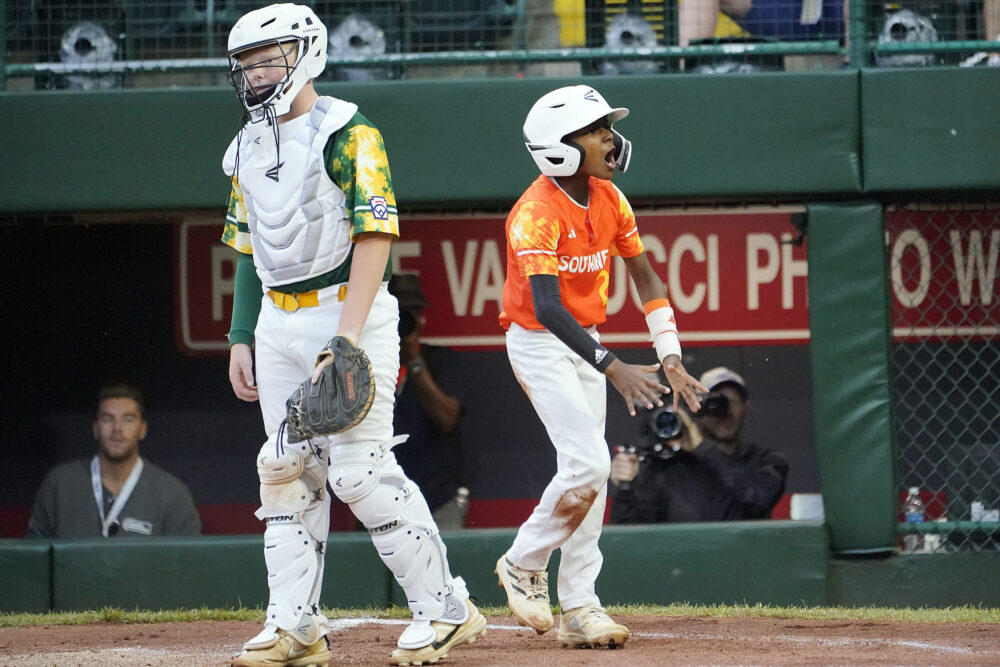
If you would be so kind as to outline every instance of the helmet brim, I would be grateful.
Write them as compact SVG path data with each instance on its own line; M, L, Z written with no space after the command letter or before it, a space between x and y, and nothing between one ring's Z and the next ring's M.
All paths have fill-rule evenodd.
M607 117L610 123L614 123L618 121L623 119L629 115L629 109L625 108L613 108Z

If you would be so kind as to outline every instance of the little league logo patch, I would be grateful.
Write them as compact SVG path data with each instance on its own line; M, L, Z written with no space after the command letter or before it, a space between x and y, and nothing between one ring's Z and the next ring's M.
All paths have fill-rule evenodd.
M383 220L387 220L388 216L388 204L384 196L373 196L369 198L369 204L375 219Z

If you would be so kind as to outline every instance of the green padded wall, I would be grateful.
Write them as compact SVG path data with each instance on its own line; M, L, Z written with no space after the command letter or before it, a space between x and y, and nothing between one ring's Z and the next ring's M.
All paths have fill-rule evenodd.
M896 545L895 459L889 382L890 334L887 274L881 205L870 203L808 206L809 297L815 438L826 519L833 549L839 552L862 552L892 550Z
M51 580L51 551L49 542L42 540L25 540L5 539L0 542L0 613L7 612L41 613L49 610L51 606L52 591Z
M958 553L909 555L879 559L832 559L830 570L830 604L846 606L930 607L978 606L1000 608L1000 552L962 552Z
M355 101L385 137L400 208L432 203L460 206L481 202L509 205L538 173L522 144L521 125L532 102L550 89L569 83L595 84L612 104L631 107L632 115L617 126L635 143L630 172L617 180L631 198L716 195L722 196L860 192L857 73L845 72L702 77L678 75L575 79L499 79L320 84L319 91ZM222 216L229 188L220 166L222 155L238 129L240 110L231 89L13 92L0 94L0 115L11 130L0 134L0 154L19 157L0 162L0 211L70 211L217 208Z
M798 604L824 604L829 545L823 525L815 522L766 521L737 523L634 526L606 526L601 542L605 563L597 585L599 594L606 603L655 602ZM52 572L53 608L60 611L117 607L127 609L161 609L203 607L264 607L267 597L262 536L230 537L134 539L110 543L104 540L60 541L52 542ZM327 607L407 606L404 594L380 559L366 534L333 535L328 542L322 602ZM493 571L497 560L510 547L516 533L513 529L489 529L444 533L452 572L465 579L471 594L484 605L502 605L506 602ZM48 561L43 550L30 575L31 585L48 591L49 574L38 569ZM555 602L559 553L550 562L550 588ZM8 610L3 600L0 610Z
M997 121L997 110L1000 106L1000 69L991 67L975 68L935 68L914 68L901 76L889 70L870 69L862 73L862 115L865 185L869 192L893 190L905 191L983 189L995 191L1000 185L1000 161L995 157L996 147L1000 145L1000 125Z
M606 527L600 545L606 561L597 587L602 601L608 603L676 603L709 604L822 605L826 603L826 575L829 547L826 532L821 522L771 520L767 521Z
M688 602L696 604L755 603L778 605L824 604L826 596L826 571L829 549L826 532L820 522L763 521L747 522L628 526L605 526L599 545L605 561L596 588L603 603L661 603ZM516 530L496 529L444 533L453 575L464 577L472 596L485 605L506 605L506 599L493 572L497 560L512 544ZM558 603L556 582L560 557L556 551L548 566L552 604ZM405 599L399 587L394 585L392 603L405 607Z
M53 601L55 610L79 610L112 606L127 609L162 609L200 607L263 607L268 600L262 536L238 537L164 538L120 540L111 545L105 540L53 541ZM384 569L367 535L348 535L329 540L326 565L331 574L325 578L323 597L327 604L350 607L357 606L383 605L389 594Z

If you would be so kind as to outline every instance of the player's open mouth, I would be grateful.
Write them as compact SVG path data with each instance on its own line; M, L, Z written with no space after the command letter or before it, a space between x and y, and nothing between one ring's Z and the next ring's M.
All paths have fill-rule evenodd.
M612 147L605 156L605 162L610 168L614 168L615 164L614 150Z
M268 86L260 86L255 88L251 88L245 91L244 95L247 106L256 106L262 104L271 97L276 87L277 86L273 84Z

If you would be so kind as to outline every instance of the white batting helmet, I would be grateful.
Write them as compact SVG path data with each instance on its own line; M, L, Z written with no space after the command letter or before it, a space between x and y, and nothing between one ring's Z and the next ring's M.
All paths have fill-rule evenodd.
M277 117L288 112L294 99L309 80L318 77L326 67L328 36L326 27L309 6L285 3L272 5L247 13L236 22L228 37L228 54L231 68L229 78L236 89L241 102L250 114L253 121L264 119L264 108L271 108ZM248 80L237 56L245 51L269 45L278 45L286 55L285 63L277 66L285 67L285 76L278 84L253 87ZM292 42L297 49L294 62L288 62L293 50L287 47Z
M584 85L562 87L546 94L535 103L528 114L523 127L523 134L526 147L543 174L549 176L569 176L577 172L585 152L578 144L564 140L567 135L581 129L602 118L607 118L612 127L615 149L614 156L617 168L624 173L628 166L631 156L631 143L613 128L613 123L626 117L629 113L628 108L611 108L605 100L594 88Z

